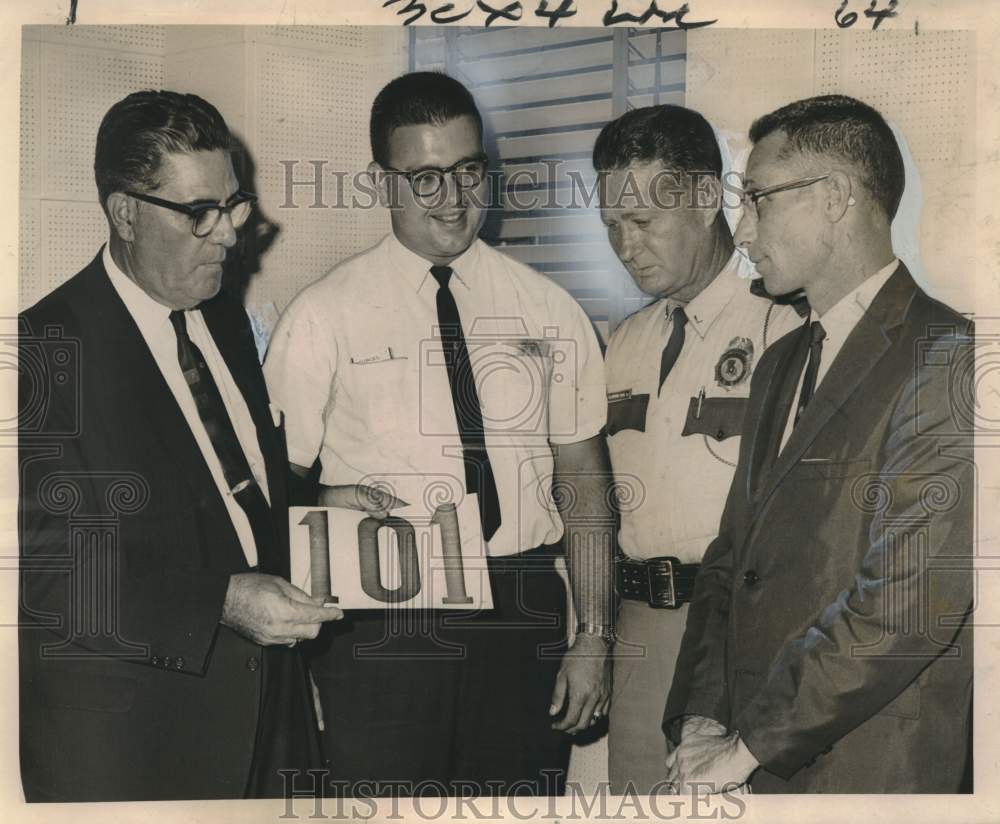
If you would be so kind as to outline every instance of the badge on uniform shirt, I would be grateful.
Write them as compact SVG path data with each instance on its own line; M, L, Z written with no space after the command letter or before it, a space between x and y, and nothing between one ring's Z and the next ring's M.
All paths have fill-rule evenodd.
M751 369L754 349L752 341L745 337L736 337L730 342L728 347L721 356L715 367L715 377L718 384L725 388L730 388L740 384L749 376Z
M519 339L511 342L511 345L519 351L523 355L535 357L547 357L550 353L550 345L549 341L534 339Z

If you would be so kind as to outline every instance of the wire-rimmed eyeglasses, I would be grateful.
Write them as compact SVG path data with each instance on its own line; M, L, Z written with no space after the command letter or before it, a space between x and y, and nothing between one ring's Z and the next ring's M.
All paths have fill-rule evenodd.
M741 206L748 212L753 214L754 218L758 218L757 207L758 201L762 198L777 193L806 187L829 178L830 172L822 175L797 179L755 190L743 191L740 195Z
M487 159L484 155L461 160L446 168L426 167L409 171L384 165L383 170L404 176L415 195L421 198L429 198L437 194L444 185L446 175L451 175L460 192L480 186L485 176L487 167Z
M224 213L229 215L234 230L239 229L245 224L257 199L257 194L240 190L231 196L229 202L223 206L208 202L202 202L191 204L178 203L150 195L127 190L125 194L145 202L185 214L192 220L192 232L195 237L204 238L213 232Z

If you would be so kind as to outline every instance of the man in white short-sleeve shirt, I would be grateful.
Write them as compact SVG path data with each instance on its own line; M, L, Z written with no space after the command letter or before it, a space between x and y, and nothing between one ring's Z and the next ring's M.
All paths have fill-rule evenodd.
M292 469L303 476L318 458L322 501L363 507L380 515L399 503L476 494L495 608L455 622L450 616L369 611L348 615L343 631L326 637L312 664L326 720L325 747L336 789L341 794L504 793L515 791L546 795L561 791L569 734L586 728L607 711L611 517L607 505L608 466L602 434L606 414L603 365L596 337L583 311L562 288L478 240L487 180L481 118L467 89L442 73L416 73L397 78L378 94L372 112L373 175L391 212L392 234L303 291L287 309L271 341L265 371L272 398L284 410ZM575 643L565 652L565 588L553 564L563 535L578 622ZM597 534L597 541L578 540L578 518ZM364 654L375 643L381 655Z
M625 496L619 537L618 586L621 596L608 746L611 789L615 793L663 791L667 742L659 723L678 654L694 577L703 553L715 535L736 464L751 375L765 347L804 321L793 308L750 293L752 265L736 250L721 208L721 155L712 127L700 114L673 104L635 109L604 127L595 144L594 164L604 177L600 202L611 245L642 291L659 299L625 320L614 332L607 351L608 443L616 482L635 491Z

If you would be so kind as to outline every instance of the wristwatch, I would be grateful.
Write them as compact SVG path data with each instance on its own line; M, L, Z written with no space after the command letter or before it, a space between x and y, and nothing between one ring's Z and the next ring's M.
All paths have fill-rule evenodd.
M581 622L576 625L576 635L584 634L593 635L599 637L609 645L613 644L616 638L614 627L606 625Z

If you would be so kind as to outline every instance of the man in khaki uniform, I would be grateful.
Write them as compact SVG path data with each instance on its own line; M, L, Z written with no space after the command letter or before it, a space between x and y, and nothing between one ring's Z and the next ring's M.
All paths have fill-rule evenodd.
M715 535L735 467L751 375L764 348L803 321L792 307L751 292L752 265L735 247L722 211L721 154L711 125L698 113L678 106L664 105L633 110L605 126L594 145L594 164L601 177L601 212L611 244L640 289L658 300L626 319L611 338L606 355L608 402L607 437L615 480L631 490L622 506L617 577L622 603L618 619L609 736L609 768L612 792L657 792L666 777L667 744L659 724L684 628L692 585L702 553Z

